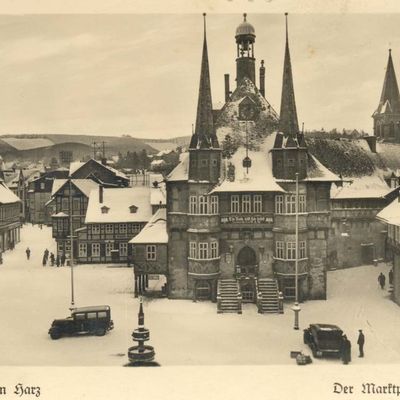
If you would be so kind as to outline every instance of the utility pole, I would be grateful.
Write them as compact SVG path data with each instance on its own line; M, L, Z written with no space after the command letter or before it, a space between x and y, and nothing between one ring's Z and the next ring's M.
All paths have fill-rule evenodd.
M71 284L71 309L75 308L74 307L74 270L73 249L73 217L72 184L72 180L70 175L69 180L69 209L70 241L70 262Z

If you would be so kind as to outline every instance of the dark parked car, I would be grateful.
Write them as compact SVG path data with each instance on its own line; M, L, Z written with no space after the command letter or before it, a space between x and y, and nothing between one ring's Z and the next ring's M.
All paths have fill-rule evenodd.
M340 353L341 349L343 332L338 326L329 324L310 324L309 328L304 330L304 343L309 345L310 348L314 357L333 356L340 357Z
M98 336L103 336L109 330L113 329L113 322L111 319L111 311L109 306L105 305L101 306L95 306L75 308L71 311L71 316L64 319L58 319L54 320L50 329L49 332L50 337L54 340L59 338L64 335L87 334L94 334Z

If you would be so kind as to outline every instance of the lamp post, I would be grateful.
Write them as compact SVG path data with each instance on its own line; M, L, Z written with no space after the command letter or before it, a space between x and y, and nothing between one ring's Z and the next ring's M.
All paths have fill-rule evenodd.
M73 218L72 214L73 210L72 197L72 181L70 176L69 178L69 219L70 241L70 267L71 277L70 275L71 281L71 307L69 308L73 309L75 304L74 299L74 271L73 250Z
M296 172L296 188L295 223L295 302L291 309L294 311L294 329L299 331L299 313L301 309L299 305L299 298L298 294L299 290L298 285L298 273L299 239L299 186L299 174L300 173Z

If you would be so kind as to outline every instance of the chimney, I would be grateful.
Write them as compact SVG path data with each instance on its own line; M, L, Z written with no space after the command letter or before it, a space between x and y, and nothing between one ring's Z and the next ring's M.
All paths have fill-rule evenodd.
M225 74L224 76L225 80L225 102L227 102L229 100L230 96L230 87L229 78L229 74Z
M103 185L99 185L99 203L102 204L103 202L103 192L104 190Z
M265 97L265 73L264 60L261 60L261 66L259 72L260 85L259 90L263 97Z

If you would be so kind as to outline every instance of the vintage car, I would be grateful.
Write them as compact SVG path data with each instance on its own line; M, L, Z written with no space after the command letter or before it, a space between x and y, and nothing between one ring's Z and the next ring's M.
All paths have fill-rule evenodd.
M314 357L333 356L340 357L341 351L343 331L336 325L316 323L317 324L311 324L308 328L304 330L304 343L309 345L310 348Z
M53 340L59 339L62 335L93 334L99 336L103 336L108 331L114 328L113 322L111 319L111 312L110 307L106 305L94 306L75 308L71 310L71 316L64 319L57 319L53 321L48 333Z

